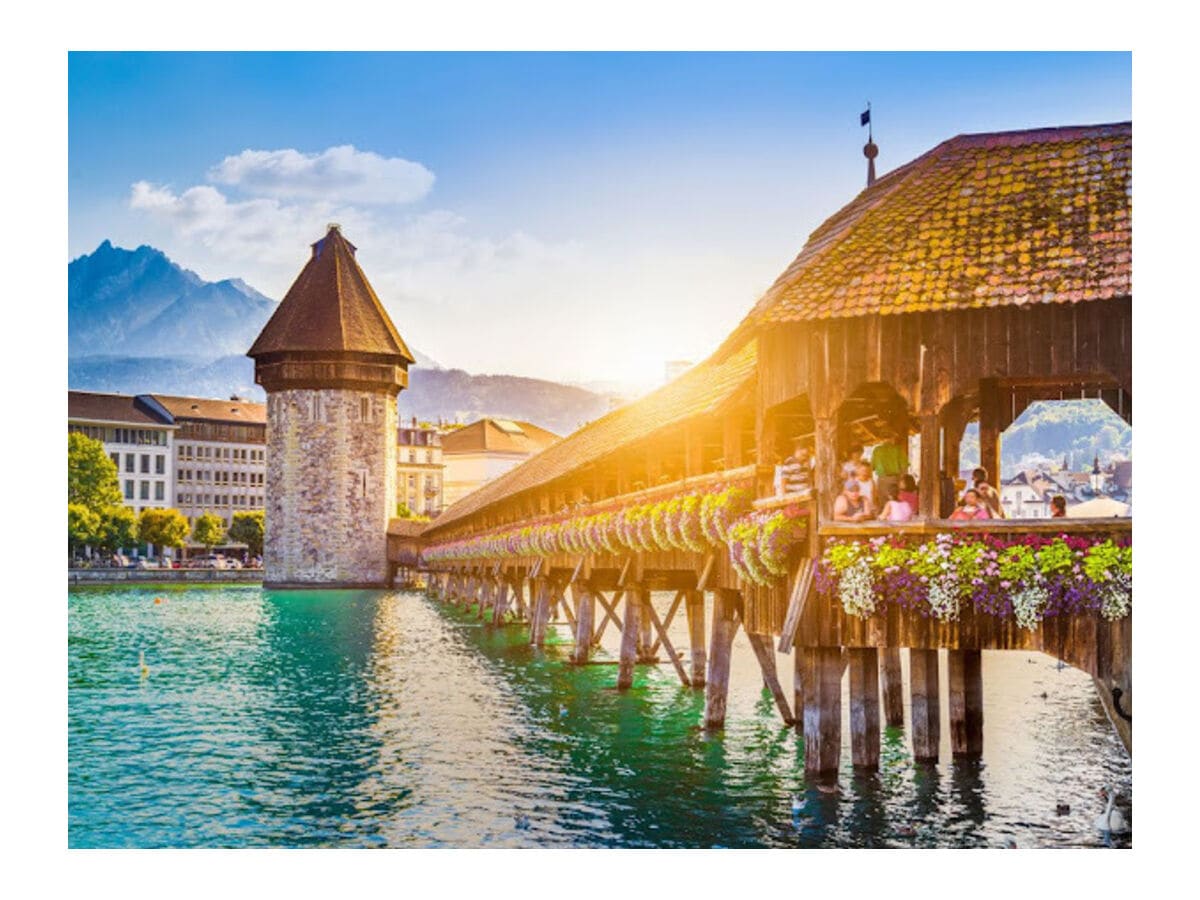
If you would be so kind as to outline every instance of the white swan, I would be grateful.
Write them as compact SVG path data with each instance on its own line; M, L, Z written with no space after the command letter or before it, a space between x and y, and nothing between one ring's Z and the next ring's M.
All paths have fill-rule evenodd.
M1107 795L1107 805L1104 813L1096 817L1094 824L1095 829L1101 833L1118 834L1128 833L1128 827L1121 811L1114 808L1117 792L1115 788L1109 788L1101 792L1101 796Z

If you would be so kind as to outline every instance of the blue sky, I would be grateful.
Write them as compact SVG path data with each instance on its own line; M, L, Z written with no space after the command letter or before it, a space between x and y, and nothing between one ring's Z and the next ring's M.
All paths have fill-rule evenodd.
M666 359L698 359L714 348L797 253L809 232L863 188L865 173L858 113L871 100L882 173L958 133L1131 119L1130 54L813 53L349 54L71 54L69 62L69 258L90 251L106 237L125 247L149 242L208 279L239 276L272 297L281 298L327 221L338 221L359 250L359 259L407 341L448 366L574 380L657 381Z

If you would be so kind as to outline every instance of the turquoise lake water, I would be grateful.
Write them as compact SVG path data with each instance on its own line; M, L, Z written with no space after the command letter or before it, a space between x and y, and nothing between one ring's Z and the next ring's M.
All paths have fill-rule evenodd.
M851 772L847 723L840 790L831 795L804 784L802 740L778 718L744 634L736 640L726 729L710 735L699 730L704 694L681 687L670 665L640 668L632 691L615 692L615 665L570 666L567 626L556 626L561 643L529 648L525 626L492 628L457 610L406 592L265 592L256 587L71 590L68 597L68 838L70 847L851 847L1106 846L1091 824L1103 806L1096 791L1114 784L1127 820L1131 820L1131 763L1110 727L1088 677L1038 653L984 653L985 750L981 761L951 761L945 707L940 765L915 766L904 730L886 732L880 774L863 777ZM610 626L599 658L615 658L618 636ZM670 633L686 654L686 629L681 612ZM780 655L781 677L790 696L792 658ZM790 811L793 793L803 804L799 817ZM671 597L655 595L661 611Z

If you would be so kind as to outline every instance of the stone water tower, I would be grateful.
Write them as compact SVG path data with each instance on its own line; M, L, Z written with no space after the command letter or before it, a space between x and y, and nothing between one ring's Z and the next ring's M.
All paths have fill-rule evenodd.
M266 532L264 546L264 582L266 587L380 587L388 580L387 526L396 509L397 395L407 384L407 368L414 360L355 259L355 247L343 237L337 225L330 225L324 238L312 245L312 256L248 352L255 361L255 379L267 392Z

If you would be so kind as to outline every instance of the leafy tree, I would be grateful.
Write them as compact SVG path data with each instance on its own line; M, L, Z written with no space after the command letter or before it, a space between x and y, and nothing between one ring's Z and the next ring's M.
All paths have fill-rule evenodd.
M98 514L108 507L119 506L122 502L116 466L106 453L102 442L78 433L68 433L68 502L83 506Z
M150 545L152 554L156 547L167 547L182 548L188 535L189 528L186 518L177 509L164 509L148 508L143 510L139 518L138 529L140 540Z
M429 517L415 513L405 502L398 502L396 512L396 518L411 520L419 522L430 521Z
M69 549L73 555L85 545L96 543L100 524L100 519L99 515L84 505L75 503L68 503L68 539Z
M192 538L211 552L216 545L224 542L226 537L223 521L220 517L212 513L204 513L196 518L193 529Z
M257 556L262 554L265 526L265 514L263 510L234 513L229 531L229 538L234 541L247 544L251 556Z
M122 505L108 506L99 514L99 525L97 531L97 543L100 548L108 552L115 552L121 549L134 546L137 542L138 534L137 519L132 509Z

